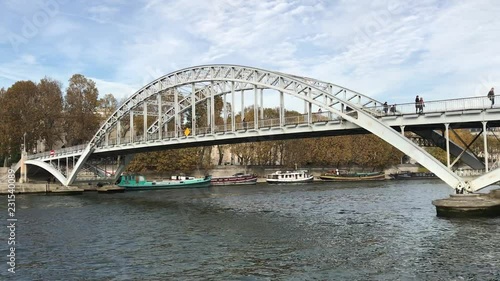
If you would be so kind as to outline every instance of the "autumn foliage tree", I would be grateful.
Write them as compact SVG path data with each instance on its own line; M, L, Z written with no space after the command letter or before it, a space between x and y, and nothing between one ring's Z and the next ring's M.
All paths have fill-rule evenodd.
M26 148L29 152L35 147L40 131L39 129L42 121L38 115L39 111L37 108L41 99L38 93L37 85L31 81L19 81L14 84L3 94L2 109L2 123L6 125L7 135L4 146L9 157L15 162L18 157L25 140L26 140Z
M96 87L95 82L87 78L80 74L74 74L69 80L69 84L66 90L65 105L65 123L66 141L70 146L84 143L92 138L99 127L100 118L97 112L98 104L98 90Z
M0 160L2 161L3 165L3 166L7 166L8 158L10 157L9 146L9 128L6 121L7 115L6 107L2 105L4 105L6 101L6 91L3 87L0 90L0 104L3 106L0 106L0 120L2 120L0 123Z
M58 81L45 77L37 84L31 81L18 81L6 90L2 89L0 92L0 113L2 121L0 127L0 156L4 161L4 165L8 163L4 160L9 159L14 162L18 160L22 146L26 143L26 149L29 153L36 152L38 142L44 142L45 146L50 148L57 141L61 139L63 133L61 128L62 116L62 100L61 85Z
M191 174L194 170L199 169L207 168L209 164L207 162L205 167L200 167L198 151L201 151L197 148L187 148L183 149L178 149L144 153L137 154L127 168L127 172L156 172L164 175L187 174Z
M48 149L53 149L55 144L62 141L64 133L63 128L63 104L62 87L60 82L46 77L39 82L37 86L40 97L40 100L37 107L37 114L41 119L39 130L39 139L43 140Z
M118 107L118 102L114 95L110 93L107 93L103 98L99 99L98 104L99 112L101 116L100 116L102 121L105 121Z

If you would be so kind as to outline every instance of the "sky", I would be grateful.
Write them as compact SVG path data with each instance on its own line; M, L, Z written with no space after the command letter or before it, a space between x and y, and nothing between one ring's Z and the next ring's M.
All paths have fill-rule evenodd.
M426 101L486 95L491 87L500 87L500 4L495 0L457 1L422 0L418 1L370 0L349 1L345 0L291 0L287 1L245 0L190 1L182 0L92 0L86 1L54 0L0 0L0 87L8 88L19 79L37 81L46 76L62 81L64 88L73 74L82 74L96 82L101 97L110 92L120 101L156 78L183 68L207 64L229 64L244 65L310 77L343 86L379 100L394 103L413 102L415 95L422 95Z

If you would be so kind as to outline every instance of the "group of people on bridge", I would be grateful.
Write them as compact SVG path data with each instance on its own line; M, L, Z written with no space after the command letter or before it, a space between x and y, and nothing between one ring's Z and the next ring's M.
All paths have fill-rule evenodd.
M424 114L424 110L425 104L422 96L416 95L415 100L415 113L418 114ZM383 107L383 111L386 116L389 112L394 115L396 114L396 104L391 105L390 108L387 102L384 102ZM487 95L488 98L491 102L491 108L494 106L495 100L494 88L491 88Z
M420 96L416 95L415 102L415 106L416 114L423 114L423 109L425 106L424 102L423 97L418 97Z
M389 108L389 106L387 102L384 102L383 107L384 114L387 115L388 113L388 111L390 110L391 114L395 115L396 113L396 104L391 105L390 108L389 110Z
M424 97L420 97L417 95L415 99L415 106L416 114L423 114L423 110L425 106L425 104L423 98ZM384 114L387 115L388 113L389 112L394 115L396 114L396 104L391 105L390 108L387 102L384 102L383 107Z

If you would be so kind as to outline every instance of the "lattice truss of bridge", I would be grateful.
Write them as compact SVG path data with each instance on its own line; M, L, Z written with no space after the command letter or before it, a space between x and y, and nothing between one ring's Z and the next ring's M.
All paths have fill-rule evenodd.
M206 65L179 70L161 77L144 86L126 100L101 126L89 143L56 151L25 156L14 168L21 171L21 180L26 179L27 166L36 166L48 172L65 186L76 182L93 180L111 182L119 176L136 153L168 149L259 141L369 133L376 135L401 151L435 174L454 189L474 192L500 180L500 169L491 170L488 162L480 159L489 159L487 138L483 138L484 145L483 158L477 157L469 148L472 143L455 144L449 140L450 132L462 128L476 128L483 132L500 125L500 109L492 108L489 99L482 97L425 102L425 114L417 114L414 103L400 104L385 108L381 102L362 94L344 87L310 78L244 66L230 65ZM443 165L414 141L415 137L442 148L447 152L447 164ZM453 172L459 159L481 175L471 179ZM241 109L253 108L253 120L241 120ZM264 114L264 108L278 108L280 118L270 118ZM303 114L299 116L287 116L287 108L298 108L303 107ZM224 107L221 116L215 114L215 102L222 100ZM195 120L202 110L206 120ZM185 132L185 123L190 123L189 132ZM410 131L413 137L405 137ZM451 155L457 158L451 163Z

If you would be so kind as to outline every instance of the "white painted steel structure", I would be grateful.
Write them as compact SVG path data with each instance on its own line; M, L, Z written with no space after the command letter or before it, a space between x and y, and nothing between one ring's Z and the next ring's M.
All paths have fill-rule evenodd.
M500 169L468 182L451 170L452 165L445 166L405 136L400 132L415 130L443 130L441 137L447 140L450 129L473 123L481 124L485 132L489 123L494 124L500 120L500 109L490 109L489 101L484 97L426 102L425 114L416 114L414 103L396 105L394 112L385 113L382 103L362 94L337 85L308 78L250 67L233 65L207 65L188 68L173 72L157 79L140 89L119 107L100 128L88 144L56 151L55 155L44 153L29 156L26 164L35 165L47 170L66 186L72 184L90 157L99 156L119 155L123 157L117 171L121 172L135 153L150 150L277 139L369 132L376 135L417 161L456 190L476 191L500 179ZM186 112L196 117L196 107L206 103L207 117L206 126L198 127L193 118L189 136L183 136L180 128L185 122ZM254 120L248 120L244 123L235 121L239 118L236 110L235 95L240 94L241 109L245 108L244 94L253 93ZM265 98L274 93L279 93L279 109L280 115L278 119L266 119L263 111ZM300 116L286 116L285 95L304 102L304 114ZM225 104L231 104L230 109L223 112L223 124L216 124L214 105L216 96L221 96ZM143 116L142 130L135 132L134 116ZM66 164L66 168L61 168L60 160ZM450 153L450 141L445 147ZM488 145L485 140L485 152Z

